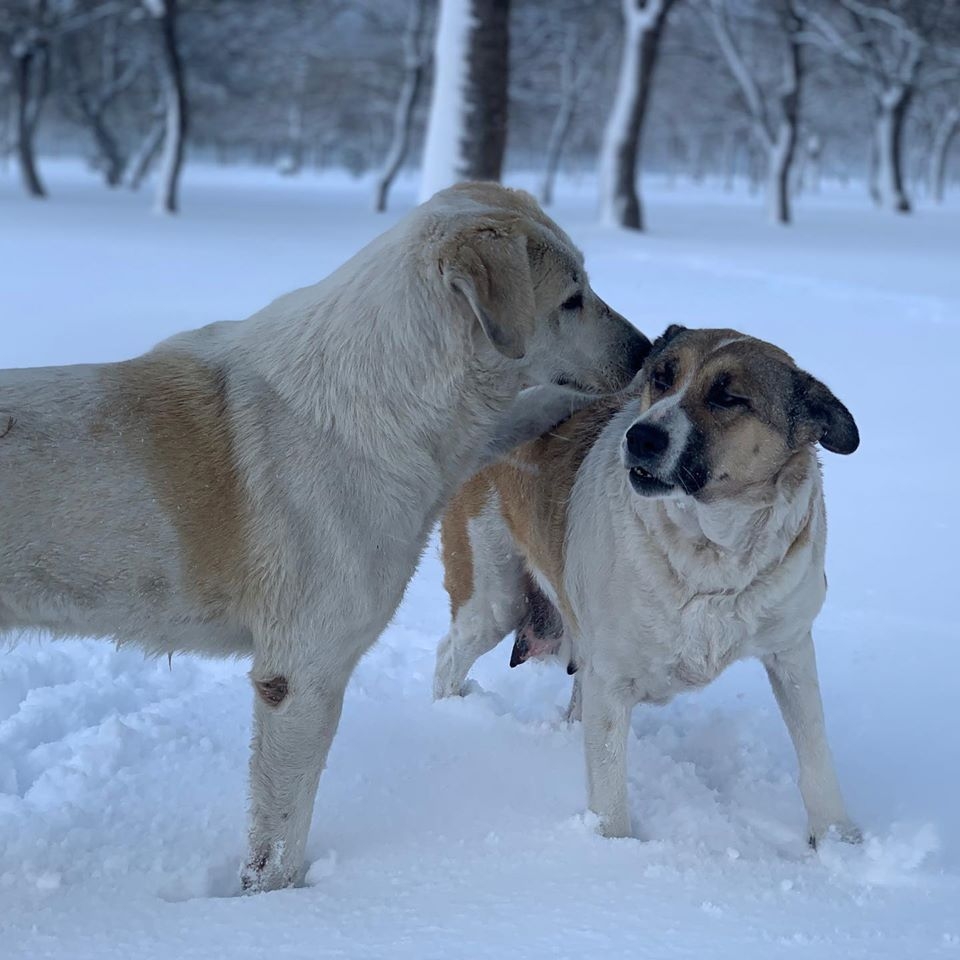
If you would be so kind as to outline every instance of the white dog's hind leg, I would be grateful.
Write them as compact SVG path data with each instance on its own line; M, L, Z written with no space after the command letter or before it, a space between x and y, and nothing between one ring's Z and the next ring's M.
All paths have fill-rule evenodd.
M799 786L808 817L809 841L812 847L833 828L841 838L850 842L859 842L862 838L859 830L847 815L826 736L825 725L812 637L808 634L796 648L774 655L764 660L770 684L795 747L799 764Z
M589 807L600 818L600 831L604 836L614 838L631 836L631 830L626 771L626 749L631 707L587 666L578 671L581 685L583 734L587 768Z
M240 876L244 890L251 892L273 890L302 882L305 847L319 778L339 721L350 668L321 672L313 667L285 670L255 662L251 675L255 691L255 725L250 766L251 818L248 860Z

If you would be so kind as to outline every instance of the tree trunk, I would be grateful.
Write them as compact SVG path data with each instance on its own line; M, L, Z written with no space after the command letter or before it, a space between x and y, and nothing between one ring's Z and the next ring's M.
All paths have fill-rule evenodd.
M155 16L161 53L163 94L165 115L163 147L155 206L156 212L172 214L177 212L179 181L183 163L185 140L188 122L187 101L177 33L177 0L151 0L151 9L156 11Z
M410 0L409 16L404 35L404 57L405 69L403 81L394 113L392 139L376 188L375 199L375 210L380 213L386 209L389 190L406 157L409 148L413 115L418 96L422 85L426 67L426 59L421 48L423 26L425 15L425 0Z
M768 154L767 195L767 205L768 215L773 223L789 226L791 220L790 188L789 175L794 148L791 142L795 143L795 129L781 123L777 137Z
M800 91L803 76L800 43L798 38L802 23L788 13L785 27L788 42L786 58L784 62L784 81L779 95L780 115L775 136L770 144L768 178L768 214L775 223L786 225L791 222L790 186L791 170L796 151Z
M116 187L121 183L123 175L124 161L115 139L105 125L100 114L89 114L87 119L103 169L104 179L108 187Z
M733 192L736 181L737 164L739 152L739 138L740 130L728 126L723 135L722 160L722 183L724 192Z
M623 0L624 32L620 67L615 96L604 134L600 158L601 216L604 223L639 230L645 227L637 181L644 121L665 18L674 0Z
M424 200L438 190L464 179L500 180L506 141L509 33L508 28L510 0L441 0L435 47L435 72L421 182L420 197Z
M897 85L886 90L879 101L874 133L876 165L876 191L881 207L894 212L907 213L911 212L911 205L904 189L903 178L903 138L904 122L912 93L910 89Z
M124 172L123 180L128 188L134 191L138 190L141 185L158 153L164 139L164 124L158 120L152 126L136 151L130 159Z
M14 57L16 109L16 130L17 156L22 182L29 196L39 199L46 198L47 192L37 170L34 141L37 125L49 88L49 53L45 44L35 43L25 46L17 51Z
M874 205L881 206L881 193L879 183L879 162L878 139L874 132L869 139L868 156L868 178L867 185L870 198ZM874 122L875 128L878 121L875 116Z
M551 204L553 200L554 185L564 145L565 145L574 114L574 101L572 96L564 96L553 121L545 152L545 161L544 171L539 192L541 203L546 206Z
M952 107L943 116L937 126L934 135L931 153L929 175L929 191L934 201L939 204L944 202L947 162L952 143L960 128L960 107Z
M805 144L802 183L803 188L815 194L820 192L821 166L821 160L823 149L822 140L818 134L814 133L808 136Z
M292 80L290 101L287 107L287 135L286 146L277 163L278 172L285 176L296 176L302 171L305 151L304 124L304 109L309 70L309 58L306 52L301 52L294 66Z

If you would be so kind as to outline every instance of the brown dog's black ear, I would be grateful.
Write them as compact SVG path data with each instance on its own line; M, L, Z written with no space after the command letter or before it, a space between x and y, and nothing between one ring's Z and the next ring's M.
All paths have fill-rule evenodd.
M480 225L464 230L447 242L440 254L440 271L446 284L464 298L491 344L503 355L512 359L521 359L525 354L527 341L535 327L535 300L526 236L507 227Z
M665 331L654 340L644 362L645 368L650 359L667 346L674 338L688 329L684 326L679 324L672 324L667 327Z
M653 347L654 350L664 346L674 339L679 334L689 329L680 324L671 324L666 329L654 342Z
M858 427L850 412L823 383L804 371L794 369L794 428L800 441L819 442L824 449L839 454L851 454L858 448L860 440Z
M684 325L678 324L670 324L658 339L665 343L671 340L680 333L684 332L688 329Z

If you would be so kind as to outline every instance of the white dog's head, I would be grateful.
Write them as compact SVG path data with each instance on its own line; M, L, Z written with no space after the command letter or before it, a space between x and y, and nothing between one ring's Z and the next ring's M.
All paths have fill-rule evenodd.
M443 212L443 229L437 248L437 268L462 317L480 334L481 349L494 350L502 359L516 363L526 384L569 383L589 390L610 391L626 386L640 368L651 342L593 292L586 277L582 255L563 230L544 213L531 195L492 183L464 183L438 193L425 206L424 213Z

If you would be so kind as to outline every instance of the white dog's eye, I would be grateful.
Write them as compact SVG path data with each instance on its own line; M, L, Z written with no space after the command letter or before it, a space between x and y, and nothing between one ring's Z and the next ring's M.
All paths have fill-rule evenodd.
M582 292L577 292L571 296L561 304L561 309L568 311L576 311L582 309L583 305L583 296Z

